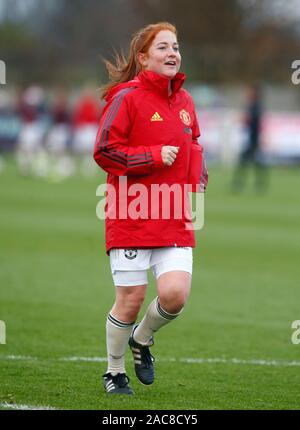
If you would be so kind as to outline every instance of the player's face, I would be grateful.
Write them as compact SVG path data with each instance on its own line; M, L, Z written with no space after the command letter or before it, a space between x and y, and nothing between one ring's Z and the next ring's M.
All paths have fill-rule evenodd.
M141 54L141 62L144 69L152 71L165 76L171 79L176 75L180 68L181 61L181 57L179 52L179 48L176 36L174 33L168 30L162 30L157 34L152 43L149 49L147 54Z

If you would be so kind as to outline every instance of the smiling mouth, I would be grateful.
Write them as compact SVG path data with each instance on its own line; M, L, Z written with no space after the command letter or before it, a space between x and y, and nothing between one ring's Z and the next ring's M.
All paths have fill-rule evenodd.
M176 62L174 61L169 61L163 64L166 64L164 65L171 66L176 66Z

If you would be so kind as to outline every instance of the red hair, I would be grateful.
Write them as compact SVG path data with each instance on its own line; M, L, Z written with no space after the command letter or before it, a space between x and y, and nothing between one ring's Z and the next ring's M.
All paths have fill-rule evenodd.
M164 30L168 30L172 32L177 36L177 31L175 26L167 22L159 22L161 23L151 24L139 30L132 36L128 58L126 59L123 54L115 54L115 64L107 60L104 60L109 76L109 82L100 88L102 99L106 96L110 89L119 83L126 82L134 78L141 70L141 66L138 60L138 53L147 53L154 39L159 32Z

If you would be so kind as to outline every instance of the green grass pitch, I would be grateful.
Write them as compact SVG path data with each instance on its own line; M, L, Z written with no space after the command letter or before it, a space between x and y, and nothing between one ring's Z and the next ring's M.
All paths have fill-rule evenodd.
M7 324L6 345L0 345L0 409L7 404L45 406L61 409L150 409L298 409L300 404L300 345L291 343L292 321L300 319L300 263L300 227L299 170L274 168L271 173L271 187L268 193L259 195L250 186L241 196L229 193L230 172L211 167L209 185L205 198L205 228L197 233L198 245L194 252L194 268L192 292L183 314L157 334L152 352L157 358L155 383L148 387L142 386L135 377L129 351L127 357L127 370L135 396L108 396L103 392L101 375L106 371L106 362L64 361L65 357L105 357L105 319L115 297L109 267L109 260L104 251L104 225L96 218L95 211L99 199L96 195L96 188L106 177L99 171L99 177L87 179L78 176L57 184L19 176L11 160L0 176L0 317ZM143 310L155 295L155 287L151 273L148 295ZM205 359L201 362L180 361L187 358ZM258 363L251 360L264 360Z

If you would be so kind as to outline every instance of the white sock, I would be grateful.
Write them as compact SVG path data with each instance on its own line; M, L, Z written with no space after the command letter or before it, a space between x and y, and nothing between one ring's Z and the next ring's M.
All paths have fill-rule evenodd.
M183 309L177 314L171 314L162 309L159 302L159 298L157 296L150 304L148 308L144 317L134 332L134 340L142 345L151 345L151 338L154 333L177 317L181 313Z
M125 368L125 355L128 344L128 341L131 334L134 322L130 323L126 323L118 320L109 312L107 319L106 326L106 334L107 356L108 362L107 373L111 373L112 375L116 375L118 373L126 373Z

